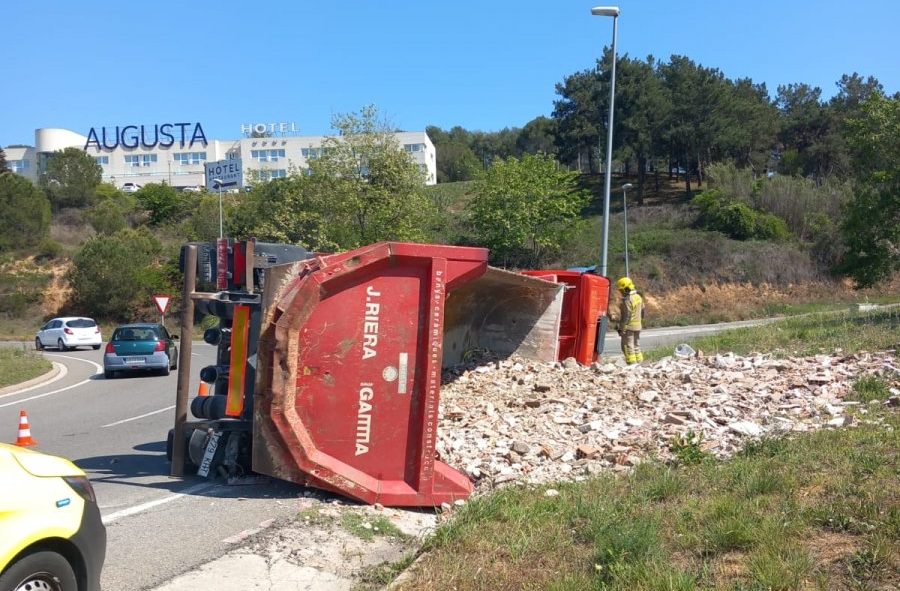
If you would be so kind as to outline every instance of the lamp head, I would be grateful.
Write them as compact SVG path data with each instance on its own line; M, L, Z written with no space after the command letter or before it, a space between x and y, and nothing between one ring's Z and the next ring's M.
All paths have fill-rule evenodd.
M620 13L619 7L615 6L599 6L591 9L591 14L595 16L607 16L618 17Z
M630 189L634 186L630 183L627 183L621 186L622 189Z

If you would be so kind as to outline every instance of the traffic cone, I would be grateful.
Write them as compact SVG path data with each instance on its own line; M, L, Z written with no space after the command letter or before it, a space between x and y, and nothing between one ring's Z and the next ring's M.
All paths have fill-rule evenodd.
M206 382L202 381L199 383L197 395L199 397L205 397L209 395L209 386Z
M38 443L31 437L31 433L26 410L21 410L20 413L19 425L17 439L15 443L16 446L25 447L34 446Z

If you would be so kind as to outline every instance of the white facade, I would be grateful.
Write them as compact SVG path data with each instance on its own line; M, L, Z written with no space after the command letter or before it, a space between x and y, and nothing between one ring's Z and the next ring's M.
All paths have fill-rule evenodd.
M207 140L198 123L131 126L107 128L92 128L87 136L64 129L48 128L35 130L35 147L13 146L4 149L12 170L36 182L48 154L70 147L82 149L95 158L103 170L103 180L121 188L125 183L146 184L163 182L177 188L206 186L204 175L204 162L239 158L243 159L245 179L257 178L264 180L286 176L307 169L310 161L321 155L321 146L327 136L292 136L257 138L244 138L237 140ZM399 146L406 151L425 173L428 186L436 183L436 155L434 145L424 131L395 133Z
M35 148L30 146L16 145L4 148L5 158L9 169L15 173L30 179L33 183L37 181L37 161Z

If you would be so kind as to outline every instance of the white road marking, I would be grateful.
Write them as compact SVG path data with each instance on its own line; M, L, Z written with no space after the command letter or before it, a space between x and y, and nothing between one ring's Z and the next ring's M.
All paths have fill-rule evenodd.
M130 418L125 419L101 426L101 428L104 428L118 425L143 418L171 410L175 408L175 405L172 405L165 408L154 411L149 412L141 415Z
M52 362L54 366L60 368L56 376L48 381L37 384L30 387L0 395L0 398L24 393L36 389L44 387L57 381L63 378L67 375L68 371L67 367L64 364Z
M102 521L104 525L108 525L122 518L137 514L158 506L169 503L187 495L195 494L213 488L218 485L212 483L202 483L188 488L181 492L148 502L137 505L118 511L103 517Z
M33 400L38 399L69 390L85 384L91 381L90 377L86 379L66 387L12 402L0 405L0 408L16 405ZM102 367L98 364L92 361L65 355L53 355L55 356L79 361L93 365L97 371L94 375L98 375L102 373ZM17 392L5 396L7 396L20 393Z

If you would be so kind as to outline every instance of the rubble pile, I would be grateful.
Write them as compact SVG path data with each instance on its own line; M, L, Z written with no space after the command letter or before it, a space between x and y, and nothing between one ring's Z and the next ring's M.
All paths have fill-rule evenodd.
M654 364L623 366L610 363L581 367L572 358L552 365L513 358L451 370L444 373L437 450L444 461L468 474L480 489L512 482L539 483L580 478L605 470L625 470L649 458L672 459L672 441L693 442L715 457L726 457L743 447L748 439L848 425L867 411L864 405L844 399L857 378L864 375L900 376L899 362L892 352L779 359L763 354L742 357L733 355L697 356L688 359L668 358ZM899 391L893 387L891 403L897 404Z

